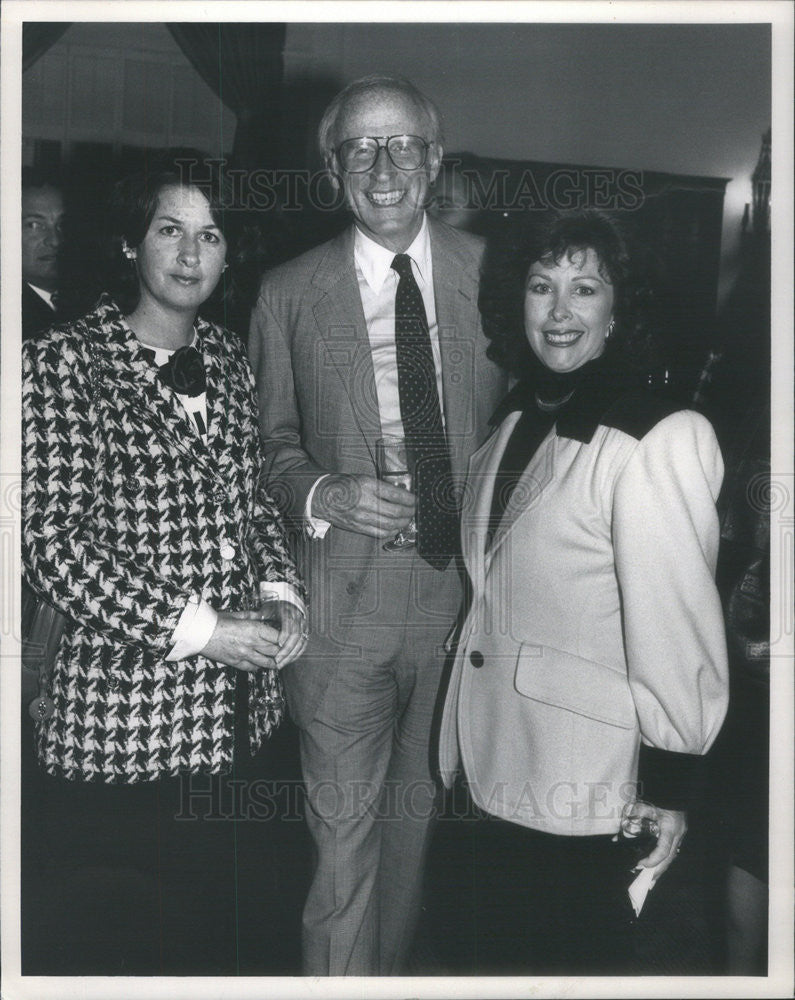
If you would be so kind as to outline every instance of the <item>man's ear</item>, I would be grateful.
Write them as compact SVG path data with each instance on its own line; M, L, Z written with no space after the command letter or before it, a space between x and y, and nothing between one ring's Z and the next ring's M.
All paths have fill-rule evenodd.
M428 172L429 182L433 185L439 172L444 152L442 144L434 142L430 144L428 152Z
M343 187L335 153L330 153L325 159L326 172L332 187L335 193L339 193Z

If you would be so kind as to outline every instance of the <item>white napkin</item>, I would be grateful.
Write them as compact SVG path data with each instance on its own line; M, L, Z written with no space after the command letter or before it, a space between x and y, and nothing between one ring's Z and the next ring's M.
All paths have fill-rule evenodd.
M639 916L644 904L649 891L653 888L655 875L659 866L649 868L645 868L635 869L640 872L628 888L628 894L634 910L636 917Z

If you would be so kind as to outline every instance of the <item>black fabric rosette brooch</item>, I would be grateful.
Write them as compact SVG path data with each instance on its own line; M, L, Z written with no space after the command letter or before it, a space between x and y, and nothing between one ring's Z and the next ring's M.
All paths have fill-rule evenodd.
M163 384L179 394L194 397L198 396L206 391L206 378L202 355L193 346L185 346L175 351L167 362L158 368L158 377Z

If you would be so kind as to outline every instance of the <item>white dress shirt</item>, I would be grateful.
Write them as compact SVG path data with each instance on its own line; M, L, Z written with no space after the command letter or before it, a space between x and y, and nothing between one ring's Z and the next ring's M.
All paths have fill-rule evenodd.
M354 263L370 346L382 434L403 437L404 431L400 409L395 334L395 302L399 276L391 267L396 254L372 240L356 226L354 240ZM427 219L424 215L420 231L405 253L412 260L412 271L423 299L433 354L441 410L443 415L442 371L433 283L432 259ZM309 537L322 538L330 526L329 522L311 516L313 494L324 477L318 478L308 495L305 510L305 526Z
M54 313L57 310L52 297L54 293L41 288L29 282L26 282L29 288L43 300Z

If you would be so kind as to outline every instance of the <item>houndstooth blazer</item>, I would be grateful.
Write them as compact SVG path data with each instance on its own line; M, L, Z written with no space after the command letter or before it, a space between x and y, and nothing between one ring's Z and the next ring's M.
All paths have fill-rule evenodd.
M163 386L113 301L104 295L94 312L23 345L23 568L28 583L69 617L50 683L54 715L38 725L38 758L48 773L78 780L131 783L184 772L218 772L231 766L234 734L235 670L199 656L167 663L173 632L191 594L202 597L217 609L234 609L258 581L287 581L304 594L275 506L259 484L260 446L253 379L242 349L231 334L212 324L197 320L197 344L206 368L208 433L202 441L171 390ZM249 741L253 751L280 721L282 688L276 671L249 673Z

